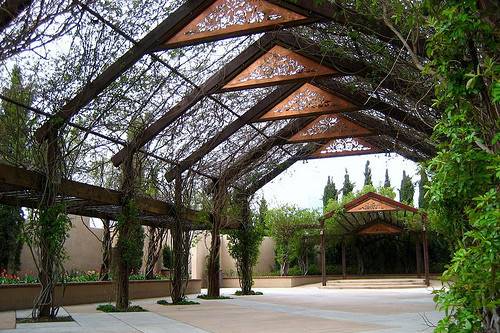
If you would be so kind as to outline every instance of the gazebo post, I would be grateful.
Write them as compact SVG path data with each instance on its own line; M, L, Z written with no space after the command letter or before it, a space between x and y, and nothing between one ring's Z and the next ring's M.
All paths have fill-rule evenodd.
M320 237L321 243L321 261L322 281L322 286L326 286L326 265L325 246L325 238L324 219L321 223Z
M421 238L419 233L415 233L416 239L415 244L416 264L416 271L417 277L421 277L421 253L421 246L420 244Z
M424 265L425 283L428 287L430 285L429 274L429 265L428 246L427 233L425 228L425 224L424 223L422 233L423 243Z
M343 279L346 279L346 243L344 237L342 240L341 247L342 265L342 275Z

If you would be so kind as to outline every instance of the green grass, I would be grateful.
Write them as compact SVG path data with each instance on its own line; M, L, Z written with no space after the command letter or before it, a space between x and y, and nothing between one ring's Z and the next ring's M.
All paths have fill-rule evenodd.
M157 304L164 305L192 305L201 304L198 302L193 301L186 299L181 301L177 303L170 303L166 300L162 299L157 301Z
M45 318L34 319L30 317L28 318L17 318L15 322L19 324L24 323L33 323L52 322L69 322L74 321L72 317L70 316L58 316L60 317L50 318Z
M263 295L263 293L261 292L250 290L252 291L248 294L243 294L241 290L237 290L239 291L236 291L234 295L238 296L242 296L259 295Z
M121 310L117 309L115 305L111 304L100 304L102 305L98 305L96 309L103 312L147 312L147 310L146 310L140 306L137 305L129 306L127 310Z
M205 294L200 294L202 295L198 295L197 298L207 300L217 300L232 299L231 297L227 296L222 296L215 297L209 296Z

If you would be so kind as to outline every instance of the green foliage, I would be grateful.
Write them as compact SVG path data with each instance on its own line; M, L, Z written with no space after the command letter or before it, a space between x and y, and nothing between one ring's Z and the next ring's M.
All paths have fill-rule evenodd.
M198 295L197 298L207 300L221 300L232 299L231 297L227 296L219 295L221 296L211 296L204 294L200 294L202 295Z
M335 181L334 183L331 179L328 175L327 183L325 187L324 188L323 199L322 197L323 203L323 208L326 208L327 204L330 199L335 200L337 200L338 196L338 192L336 188Z
M240 228L228 231L228 250L230 255L235 259L238 272L238 277L239 275L241 280L244 269L245 270L250 270L248 278L251 278L251 273L252 267L256 265L259 257L260 248L264 235L264 225L260 223L255 223L256 218L252 220L242 224Z
M500 228L498 186L500 178L498 101L498 87L500 75L500 67L498 63L498 31L492 22L493 8L481 10L476 6L493 6L493 4L467 0L463 1L452 0L444 2L426 2L427 10L430 14L429 25L433 32L427 44L427 52L431 60L427 65L427 72L433 74L435 83L436 107L442 110L442 117L433 134L439 143L437 155L428 164L429 175L433 178L428 191L428 213L434 229L447 239L455 253L450 266L444 275L445 281L454 281L449 288L438 292L435 299L439 306L447 314L438 324L435 332L493 332L499 328L498 279Z
M125 309L118 309L115 305L111 304L101 304L95 308L99 311L110 313L111 312L147 312L147 310L138 305L129 306Z
M24 225L23 234L23 240L32 250L43 249L51 259L51 264L52 280L58 281L62 278L64 270L63 263L67 257L64 245L67 238L68 238L71 227L71 222L65 211L65 206L62 204L56 204L56 205L40 210L33 211Z
M390 198L395 200L396 194L393 187L388 187L384 186L377 189L377 193Z
M27 110L22 107L6 101L2 100L1 106L3 110L0 114L0 158L12 164L29 166L32 160L31 151L32 146L30 142L29 135L31 128L36 122L35 118L31 119ZM17 65L12 69L10 87L2 92L5 96L26 105L31 105L33 97L32 88L23 83L22 76L20 68Z
M175 303L168 302L168 301L164 299L160 300L159 299L156 303L160 305L196 305L201 303L193 301L192 301L185 298L179 302Z
M400 190L399 191L400 197L399 201L406 204L411 205L413 205L413 198L415 190L414 187L411 177L403 170L403 174L401 182Z
M364 186L368 185L372 185L372 175L370 166L370 162L371 161L367 160L365 165L364 178Z
M138 214L138 210L134 201L130 200L123 207L122 213L119 215L117 223L117 228L119 235L117 243L117 248L124 263L128 266L130 271L134 272L139 270L142 264L144 241L145 236L143 228L137 220ZM127 237L123 237L125 233Z
M281 275L287 275L289 266L292 260L298 259L303 253L304 248L300 245L305 233L304 226L318 223L319 214L315 211L304 209L299 209L293 206L284 205L278 208L270 209L266 217L266 223L269 228L271 237L275 240L276 259L280 266Z
M259 223L263 225L265 225L265 217L267 213L268 209L267 201L265 200L264 196L263 196L260 201L259 206Z
M259 295L263 295L263 293L262 292L254 291L253 290L249 293L247 294L240 290L237 290L234 295L237 296L248 296Z
M418 203L418 207L421 209L426 209L428 205L428 201L426 197L426 195L427 189L429 185L429 181L424 167L421 167L420 170L419 191Z
M390 178L389 177L388 171L387 167L385 171L385 176L384 185L383 187L387 188L391 188Z
M343 196L346 196L353 192L355 185L355 184L350 181L350 179L349 174L347 169L345 169L345 173L343 186L341 190L342 190Z
M162 253L163 267L167 269L172 269L173 267L173 255L171 250L169 246L167 245L165 245L162 251Z
M20 255L22 247L22 225L24 221L22 211L18 208L4 205L0 205L0 271L3 269L12 274L18 272L20 265Z

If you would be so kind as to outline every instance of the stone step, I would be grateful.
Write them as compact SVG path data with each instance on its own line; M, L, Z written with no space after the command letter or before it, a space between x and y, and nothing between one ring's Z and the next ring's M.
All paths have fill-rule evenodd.
M326 282L329 283L336 283L334 284L340 283L344 284L345 283L369 283L373 284L382 283L425 283L425 279L346 279L344 280L341 279L337 280L330 280Z
M424 279L416 278L413 279L409 278L404 279L402 278L397 279L393 278L391 279L357 279L335 280L331 280L327 281L327 285L322 288L335 289L388 289L411 288L424 288L426 287Z
M351 284L353 285L328 285L320 288L327 289L399 289L420 288L426 288L426 284L390 284L382 285L384 284L374 285L357 285Z

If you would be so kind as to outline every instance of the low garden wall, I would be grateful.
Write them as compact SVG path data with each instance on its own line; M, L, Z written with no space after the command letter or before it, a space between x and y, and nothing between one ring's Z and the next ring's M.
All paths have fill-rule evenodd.
M100 281L96 282L88 282L66 283L63 296L63 286L57 285L55 292L56 304L63 305L69 305L104 302L113 302L115 297L114 286L113 282L109 281ZM39 295L40 289L40 284L14 284L10 285L0 285L0 311L11 310L24 309L32 307L35 298ZM165 297L170 295L171 287L171 282L167 280L140 280L140 281L129 281L129 293L131 299ZM201 280L190 280L185 294L195 294L200 293L201 287Z
M322 279L321 275L311 275L309 276L257 276L253 278L254 283L253 288L290 288L310 284L320 283ZM416 275L408 274L403 275L399 274L389 275L391 274L374 274L365 276L353 275L349 275L345 278L352 279L375 278L403 278L416 277ZM226 277L228 278L223 278L221 286L223 288L240 288L238 278L234 277ZM343 279L342 275L327 275L325 279L330 280ZM439 280L439 274L431 274L431 279ZM203 280L203 288L206 288L206 282Z

